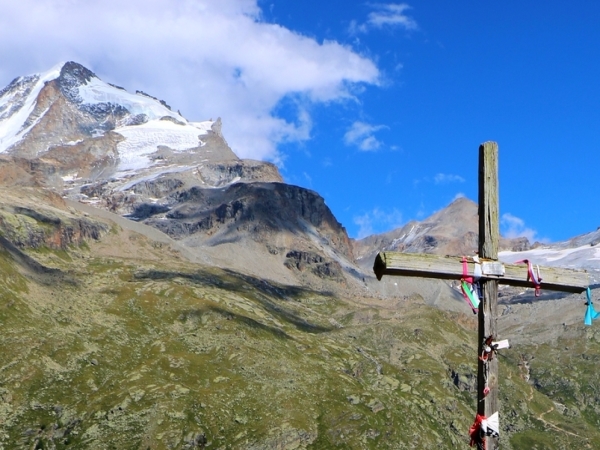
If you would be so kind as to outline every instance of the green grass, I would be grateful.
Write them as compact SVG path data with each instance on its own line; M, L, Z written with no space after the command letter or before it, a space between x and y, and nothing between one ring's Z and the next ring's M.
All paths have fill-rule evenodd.
M7 254L0 252L0 321L0 446L4 448L78 448L155 449L184 448L197 435L204 435L212 448L270 448L351 449L456 448L466 446L475 408L475 393L455 384L453 375L467 381L475 375L476 331L461 325L456 316L415 302L392 311L295 287L271 285L261 280L217 269L182 264L93 257L85 246L57 251L44 249L29 252L35 259L52 262L75 279L47 286L25 276ZM600 387L597 376L600 348L596 336L581 328L575 338L548 345L522 347L500 359L502 448L561 448L600 445ZM531 383L525 382L519 354L531 355ZM567 410L559 411L555 403L562 403ZM333 326L330 317L344 327Z

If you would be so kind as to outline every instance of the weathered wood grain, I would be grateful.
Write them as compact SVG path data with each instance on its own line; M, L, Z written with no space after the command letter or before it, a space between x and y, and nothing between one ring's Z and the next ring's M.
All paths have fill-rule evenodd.
M479 146L479 257L494 261L498 260L499 232L498 155L498 145L494 142L487 142ZM498 397L499 383L497 358L490 357L487 361L478 360L477 413L488 417L498 411ZM485 340L491 335L497 341L497 309L498 279L488 278L482 282L483 298L478 309L478 355L482 355ZM494 450L498 449L498 439L491 437L486 439L487 443L487 449ZM478 448L486 449L486 445L478 442ZM485 395L484 390L487 385L489 393Z
M376 257L373 269L378 279L385 275L409 276L453 280L460 280L462 276L462 258L458 256L442 256L426 254L412 254L396 252L380 252ZM552 267L540 267L542 281L541 286L543 290L549 290L574 293L582 293L589 285L589 276L587 271ZM504 264L505 272L504 276L487 275L484 279L497 279L499 284L523 287L533 287L532 283L527 280L527 265ZM468 273L471 277L474 273L475 262L469 257L468 266Z

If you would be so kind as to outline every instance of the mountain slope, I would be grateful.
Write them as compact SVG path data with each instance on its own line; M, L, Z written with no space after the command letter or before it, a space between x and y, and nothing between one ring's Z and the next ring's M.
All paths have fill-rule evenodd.
M18 171L28 172L31 183L53 188L70 199L91 204L154 226L178 240L203 261L257 275L267 267L272 279L290 283L322 285L324 279L336 280L339 285L346 286L346 272L356 270L346 231L335 219L319 195L303 188L285 185L276 167L268 163L239 159L228 146L221 133L221 120L193 123L173 112L167 104L144 93L131 94L123 89L103 82L93 72L73 61L58 66L44 74L18 78L0 92L0 162L8 182L14 183Z
M169 241L156 241L105 219L86 216L54 197L31 188L1 189L0 252L1 323L0 447L5 448L101 448L366 449L453 448L466 445L474 408L476 334L474 318L428 306L418 295L391 302L358 294L333 295L188 261ZM501 320L502 333L517 335L516 325L529 330L501 360L502 448L563 448L573 446L592 448L600 439L596 426L600 387L590 372L600 353L599 334L568 317L559 337L541 334L530 325L541 327L535 305L515 305ZM55 240L55 236L77 236L67 231L79 223L98 231L72 240ZM554 370L549 357L569 362L570 373Z
M400 228L382 234L370 236L354 242L355 253L362 266L373 262L378 251L397 251L409 253L430 253L442 255L471 255L478 250L478 209L477 204L466 198L458 198L449 205L421 222L412 221ZM500 247L518 251L527 250L530 246L526 238L510 239L501 238Z

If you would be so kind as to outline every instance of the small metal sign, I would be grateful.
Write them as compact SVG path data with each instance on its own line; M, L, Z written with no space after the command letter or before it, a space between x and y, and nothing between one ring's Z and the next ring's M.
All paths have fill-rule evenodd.
M481 264L482 268L482 272L484 276L488 275L499 276L505 276L505 269L504 265L500 262L496 261L483 261Z

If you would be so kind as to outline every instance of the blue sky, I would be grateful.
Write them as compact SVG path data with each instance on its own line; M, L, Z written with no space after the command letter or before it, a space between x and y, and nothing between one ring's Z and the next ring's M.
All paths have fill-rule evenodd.
M292 10L284 3L270 1L269 18L321 39L337 39L370 56L382 72L382 85L368 85L358 104L346 106L344 112L324 108L315 113L314 137L301 149L291 149L283 171L291 181L309 186L321 193L353 236L382 230L413 219L422 219L451 202L459 194L477 201L477 151L480 143L490 139L499 142L500 202L504 234L525 234L531 239L562 240L600 227L600 212L595 198L600 191L595 175L599 159L597 148L600 129L600 26L600 3L545 1L543 7L532 2L450 2L412 1L403 12L416 26L407 27L401 22L378 27L367 22L370 13L384 11L383 4L360 4L348 9L345 2L328 2L331 6L321 10L317 1ZM356 145L345 145L343 135L354 120L370 125L379 146L364 152ZM354 22L366 29L352 33ZM319 20L313 25L314 12L319 10Z
M277 162L286 181L318 191L353 238L386 231L414 219L421 220L449 204L458 195L477 201L477 157L479 144L490 139L499 142L500 204L504 235L525 235L531 240L559 241L600 227L597 172L600 125L600 25L600 3L580 0L567 3L553 0L542 2L493 1L439 2L417 0L404 3L297 0L131 0L125 3L115 0L0 0L0 86L17 76L47 70L59 61L76 60L96 72L103 80L156 95L194 121L222 116L225 137L239 156Z

